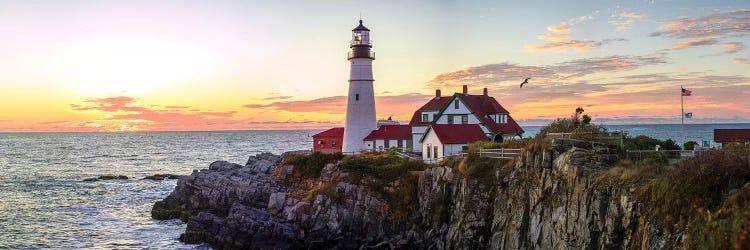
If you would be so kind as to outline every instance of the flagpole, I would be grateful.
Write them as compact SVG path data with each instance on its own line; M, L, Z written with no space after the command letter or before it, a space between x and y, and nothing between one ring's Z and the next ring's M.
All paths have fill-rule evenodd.
M681 138L684 143L685 138L684 135L684 115L685 117L684 110L684 98L683 87L681 84L681 89L680 93L681 99L681 115L680 113L681 121Z

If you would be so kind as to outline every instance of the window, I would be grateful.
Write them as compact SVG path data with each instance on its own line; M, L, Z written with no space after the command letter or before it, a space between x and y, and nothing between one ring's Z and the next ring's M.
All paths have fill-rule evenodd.
M459 101L456 99L454 102L454 109L459 109Z
M388 139L384 140L385 149L386 148L390 148L390 140L386 140Z
M468 115L463 115L462 114L461 119L462 124L468 124Z
M403 141L401 140L397 140L397 147L402 148L403 146Z
M448 124L454 124L454 117L453 115L449 115L447 116L448 122Z
M434 151L434 158L438 158L438 146L435 146L433 147Z
M431 152L430 147L431 146L427 145L427 149L426 152L428 160L430 157L431 159Z
M324 148L324 140L319 140L318 144L319 144L321 148Z
M429 114L425 114L423 113L422 117L422 121L424 122L428 122L429 120Z
M336 140L334 140L336 139L332 140L332 147L335 148L336 148Z
M358 101L359 99L359 94L355 94L355 100Z
M508 121L508 115L506 114L502 114L500 115L499 116L498 123L507 123Z

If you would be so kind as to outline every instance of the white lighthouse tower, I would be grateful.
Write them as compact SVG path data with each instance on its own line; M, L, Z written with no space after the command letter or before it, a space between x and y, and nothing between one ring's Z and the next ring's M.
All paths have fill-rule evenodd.
M348 59L351 63L346 119L342 152L359 152L364 150L372 149L366 146L363 140L366 136L376 129L376 121L374 97L372 63L374 59L374 52L371 52L371 44L369 34L370 30L363 25L361 20L359 20L359 26L352 30L352 39L350 43L350 47L352 51L348 53Z

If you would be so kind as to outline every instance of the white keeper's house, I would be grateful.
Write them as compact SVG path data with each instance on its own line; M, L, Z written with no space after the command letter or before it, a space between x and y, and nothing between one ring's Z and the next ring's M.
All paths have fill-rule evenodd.
M369 29L364 26L361 19L358 26L352 30L352 37L348 59L351 63L345 127L329 129L313 136L314 151L357 153L363 151L381 151L397 148L404 152L421 153L423 159L432 161L459 152L467 147L470 143L483 140L500 142L523 134L524 130L515 122L508 111L493 97L489 96L486 87L480 95L468 94L468 85L463 85L463 92L443 97L440 90L436 90L436 95L415 112L408 125L401 125L391 119L376 121L373 85L372 63L375 58L370 39ZM329 151L323 151L328 137L332 145ZM341 150L335 147L337 140L343 140ZM322 136L330 134L335 136Z

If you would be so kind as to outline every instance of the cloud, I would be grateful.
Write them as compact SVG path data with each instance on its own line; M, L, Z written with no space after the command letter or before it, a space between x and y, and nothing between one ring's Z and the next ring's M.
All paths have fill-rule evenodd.
M614 72L632 70L647 66L667 63L664 53L638 56L620 56L596 57L573 60L546 66L526 66L508 62L471 67L461 70L437 75L425 84L430 87L440 87L445 86L456 87L464 84L486 86L517 86L524 78L529 77L536 82L542 81L551 83L563 81L597 73Z
M556 41L567 41L570 39L570 35L568 34L546 34L544 35L538 36L537 38L541 40Z
M730 42L732 43L727 43L721 44L721 46L727 49L724 53L725 54L729 54L738 52L744 49L744 44L739 42Z
M547 27L548 31L556 33L569 33L570 31L569 27L564 23L560 23L562 24L554 25Z
M243 106L247 108L258 109L268 109L291 112L304 112L334 114L345 114L347 102L346 96L333 96L310 100L290 101L281 101L268 104L248 104ZM431 95L426 95L414 93L385 96L376 96L375 100L377 108L376 109L378 116L383 117L393 115L407 120L415 110L428 101Z
M674 20L668 21L659 28L659 31L651 33L650 36L664 36L676 38L689 38L724 37L728 36L735 37L741 37L747 35L750 31L750 10L743 9L720 13L697 18L689 17L682 17Z
M80 104L70 104L72 109L78 111L99 113L107 116L103 118L85 121L58 122L67 124L70 128L87 129L101 131L159 130L213 130L229 128L231 124L236 124L236 120L230 119L238 112L234 111L219 112L211 111L190 111L184 110L180 111L160 109L158 105L136 105L137 101L134 97L120 96L104 98L87 98ZM188 106L168 106L164 108L183 109Z
M264 98L261 100L283 100L292 98L292 96L274 96L270 97Z
M566 22L569 24L582 23L588 20L594 19L593 18L593 16L589 15L583 15L585 16L580 16L571 18Z
M694 39L696 40L691 40L686 42L678 43L673 46L674 49L685 49L690 47L699 46L708 46L715 45L719 43L719 41L715 39Z
M750 60L745 58L733 58L733 61L736 63L741 64L745 64L750 65Z
M186 109L191 107L189 106L183 106L175 105L171 105L169 106L165 106L165 108L174 109Z
M561 63L554 66L556 72L560 72L567 75L567 77L579 77L595 73L610 72L625 71L651 65L664 64L666 61L663 54L649 54L651 55L637 56L613 56L579 59Z
M531 45L527 46L527 50L533 52L543 52L552 51L563 52L572 49L579 52L586 52L592 49L600 47L604 45L610 44L614 42L629 41L624 38L617 38L615 39L605 39L600 41L584 40L575 40L556 42L549 43L541 45Z
M610 24L615 25L615 30L618 32L622 32L628 29L636 21L644 20L646 17L642 14L638 14L634 12L622 12L618 14L612 14L610 17Z

